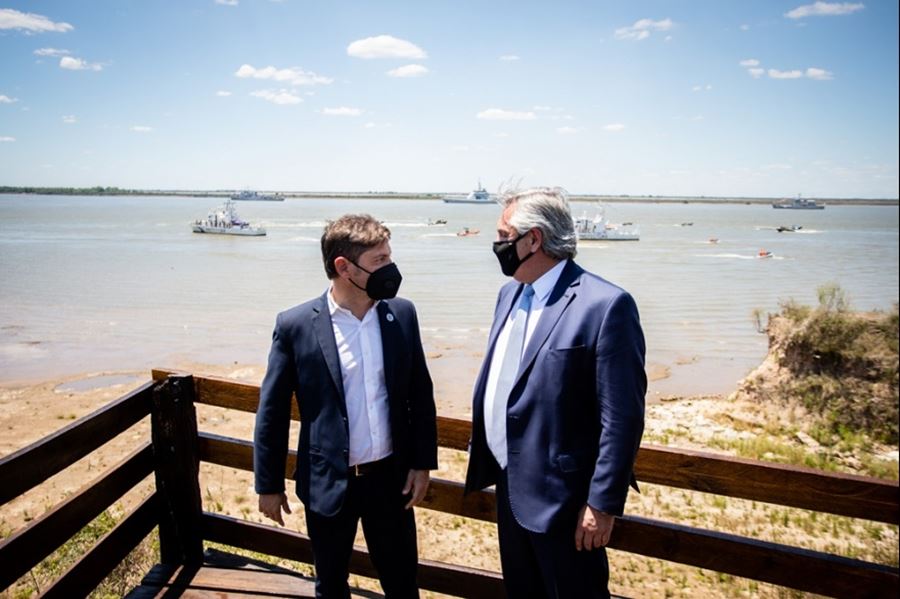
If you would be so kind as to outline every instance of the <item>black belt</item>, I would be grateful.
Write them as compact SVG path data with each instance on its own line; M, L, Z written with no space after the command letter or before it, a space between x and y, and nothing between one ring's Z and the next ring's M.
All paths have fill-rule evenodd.
M359 477L369 475L387 468L392 460L392 456L390 455L380 460L349 466L348 474L352 477Z

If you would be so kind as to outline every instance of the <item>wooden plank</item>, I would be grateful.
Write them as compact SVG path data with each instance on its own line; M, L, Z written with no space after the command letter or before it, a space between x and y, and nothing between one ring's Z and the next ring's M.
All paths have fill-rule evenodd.
M207 462L253 472L253 442L204 432L199 432L198 437L200 459ZM296 450L289 450L286 463L285 474L285 479L292 479L296 466Z
M195 375L194 378L196 403L238 410L252 413L256 413L259 401L260 385L238 381L221 377ZM169 376L181 372L170 369L152 369L151 374L152 378L158 381L163 380ZM292 396L291 407L291 419L297 421L301 420L296 400Z
M212 541L305 563L313 563L311 544L306 535L255 523L251 523L220 515L204 513L205 531L204 538ZM446 594L465 597L492 599L504 596L501 576L497 573L461 566L424 560L419 561L418 583L420 588ZM377 574L366 549L354 546L350 562L350 573L377 579Z
M900 571L896 568L794 547L636 517L617 519L609 546L612 548L689 565L804 591L832 597L885 597L896 598L900 592Z
M202 564L203 554L200 520L202 505L198 479L200 458L198 447L196 413L193 403L194 385L192 377L173 375L153 388L152 426L151 431L154 450L154 466L161 510L159 528L161 562L166 563Z
M637 478L642 481L727 496L894 524L900 523L900 482L840 473L828 473L803 467L768 463L684 449L677 449L654 446L641 446L635 468Z
M152 472L152 450L149 443L145 443L98 480L92 482L77 494L6 539L0 541L0 563L5 564L0 570L0 589L5 589L65 542L128 491Z
M315 597L314 581L303 577L299 574L275 571L217 567L205 565L201 567L180 566L173 569L155 568L142 580L142 586L156 587L161 589L203 591L215 591L219 593L227 593L230 598L234 593L258 596L262 595L282 597Z
M152 530L157 523L157 495L153 494L147 498L120 522L48 588L40 596L45 599L69 599L73 597L86 597Z
M90 414L22 449L0 459L0 506L29 490L80 459L133 425L149 414L153 382L148 382L135 390Z

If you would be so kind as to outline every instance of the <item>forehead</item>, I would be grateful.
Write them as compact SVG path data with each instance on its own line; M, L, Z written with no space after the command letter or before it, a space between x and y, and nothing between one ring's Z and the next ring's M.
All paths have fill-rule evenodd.
M360 260L372 260L384 257L389 257L391 254L391 249L389 241L385 241L380 244L364 251L360 256Z
M514 203L505 207L498 220L497 225L498 230L509 231L513 231L514 229L509 222L515 212L516 204Z

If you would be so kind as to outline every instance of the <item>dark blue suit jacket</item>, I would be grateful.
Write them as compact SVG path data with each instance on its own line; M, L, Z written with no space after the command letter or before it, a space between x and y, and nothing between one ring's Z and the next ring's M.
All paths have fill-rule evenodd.
M325 516L334 516L343 504L348 479L349 431L341 370L327 299L324 295L281 313L277 317L266 375L261 387L254 437L254 467L256 493L283 493L290 421L291 394L296 394L301 420L297 466L295 473L297 495L310 510ZM411 469L429 470L437 467L436 417L432 383L426 365L415 308L408 300L397 298L380 302L377 307L382 338L385 378L388 394L394 462L400 474Z
M510 394L507 413L508 477L510 502L514 516L524 528L542 534L559 522L574 523L577 512L585 503L610 514L622 514L643 429L646 377L644 367L645 343L635 302L625 291L568 260L524 352L518 376ZM488 351L475 386L473 408L473 425L466 491L482 489L497 482L500 469L486 442L484 419L484 395L495 343L505 320L517 302L523 286L513 281L501 288L489 340Z

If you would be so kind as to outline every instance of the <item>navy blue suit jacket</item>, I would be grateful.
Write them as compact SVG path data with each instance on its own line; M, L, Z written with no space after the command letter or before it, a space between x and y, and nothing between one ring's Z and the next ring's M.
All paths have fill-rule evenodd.
M518 375L510 394L507 411L508 481L510 502L514 516L524 528L542 534L559 522L574 522L578 510L586 503L609 514L622 515L629 484L634 484L633 467L643 430L646 377L644 367L645 343L635 302L626 291L568 261L549 297L536 328L524 352ZM524 287L513 280L500 290L486 356L474 390L472 434L466 491L482 489L497 482L500 469L486 442L484 418L484 397L493 351L500 331Z
M301 420L297 465L295 473L297 495L310 510L325 516L334 516L343 504L348 478L349 432L341 369L326 294L278 314L266 374L261 388L254 435L254 467L256 493L283 493L290 422L290 405L292 394L296 394ZM436 416L432 383L426 365L415 308L408 300L397 298L379 302L377 309L381 331L385 374L388 397L394 462L400 474L411 469L428 470L437 468Z

